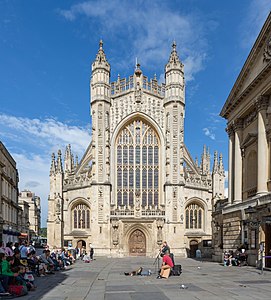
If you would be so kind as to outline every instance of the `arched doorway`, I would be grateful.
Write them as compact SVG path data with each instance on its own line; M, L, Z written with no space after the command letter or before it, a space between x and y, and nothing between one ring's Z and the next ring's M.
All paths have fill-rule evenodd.
M86 249L86 242L83 240L79 240L77 243L77 249L78 247L81 251L81 249Z
M196 256L196 251L198 248L198 242L196 240L192 240L191 242L190 240L190 256L191 258L195 258Z
M131 233L129 240L129 252L130 256L145 256L146 254L146 239L145 235L142 231L137 229Z

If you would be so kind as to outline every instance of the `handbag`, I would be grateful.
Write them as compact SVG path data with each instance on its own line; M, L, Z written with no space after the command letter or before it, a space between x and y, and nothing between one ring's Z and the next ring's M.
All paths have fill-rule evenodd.
M28 281L32 281L30 282L34 281L34 277L32 273L30 272L26 272L24 276L24 279Z

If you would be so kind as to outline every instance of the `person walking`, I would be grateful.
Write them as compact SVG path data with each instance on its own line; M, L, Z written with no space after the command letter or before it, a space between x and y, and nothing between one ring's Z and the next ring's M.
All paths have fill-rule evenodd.
M90 260L93 261L94 249L93 247L90 247Z

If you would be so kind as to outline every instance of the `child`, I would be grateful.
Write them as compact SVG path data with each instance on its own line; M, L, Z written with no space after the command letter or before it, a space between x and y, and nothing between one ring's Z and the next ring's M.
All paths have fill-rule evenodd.
M22 285L26 286L28 291L32 291L35 290L34 282L34 278L31 271L30 273L29 270L29 269L24 266L19 266L19 273L18 278L21 282ZM30 276L31 274L32 276Z

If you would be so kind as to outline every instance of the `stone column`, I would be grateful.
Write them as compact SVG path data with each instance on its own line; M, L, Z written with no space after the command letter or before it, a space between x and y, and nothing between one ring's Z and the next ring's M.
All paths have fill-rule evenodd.
M233 171L234 171L233 166L233 162L234 152L233 154L234 146L234 132L232 124L231 126L228 126L228 128L226 130L228 134L229 138L228 150L229 152L228 156L229 160L228 165L228 201L231 205L233 202L233 195L234 189L233 180L234 176Z
M268 106L268 97L264 96L259 96L256 103L258 112L258 150L258 155L257 153L258 158L257 181L257 194L267 193L268 168L268 144L267 140L265 124L266 114L266 110Z
M240 146L241 142L243 124L243 120L241 119L237 119L234 124L234 132L235 130L234 137L234 180L233 178L234 184L234 192L233 203L238 203L242 201L242 155Z

